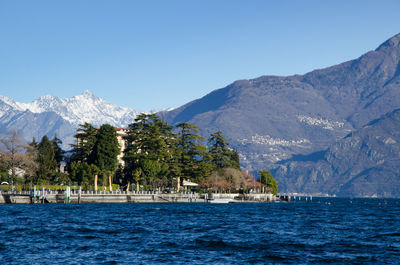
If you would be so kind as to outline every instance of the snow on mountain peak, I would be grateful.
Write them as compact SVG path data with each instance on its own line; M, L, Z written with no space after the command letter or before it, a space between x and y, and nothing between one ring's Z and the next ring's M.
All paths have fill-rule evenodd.
M1 117L7 112L14 108L16 108L16 104L13 100L8 98L4 96L0 96L0 118ZM3 103L2 105L1 103L2 101Z
M81 94L73 97L72 99L75 99L81 101L104 101L100 98L95 96L94 93L89 90L85 90L84 93Z
M94 95L94 93L93 92L89 90L85 90L83 94L82 95L90 97L93 97Z
M115 126L124 127L133 122L136 116L139 112L131 109L108 103L102 99L97 97L91 91L87 90L83 94L68 98L60 98L50 95L42 96L30 103L22 103L16 102L6 97L0 96L0 100L11 106L13 108L22 111L28 110L34 113L50 112L54 112L61 116L64 119L70 122L75 126L86 122L90 123L95 126L99 126L106 123Z
M0 100L6 103L6 104L11 105L16 104L14 103L16 102L11 99L7 97L3 96L0 95Z

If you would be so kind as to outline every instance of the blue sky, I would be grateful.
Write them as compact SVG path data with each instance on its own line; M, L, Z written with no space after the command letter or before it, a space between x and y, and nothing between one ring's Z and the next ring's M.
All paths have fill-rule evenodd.
M90 90L108 102L144 111L179 106L240 79L249 79L264 75L285 75L300 74L356 58L368 51L377 48L383 41L400 32L400 0L372 1L330 1L294 1L285 0L277 1L192 0L128 1L74 0L63 1L27 0L0 0L0 94L22 102L29 102L42 95L51 94L60 97L70 97Z

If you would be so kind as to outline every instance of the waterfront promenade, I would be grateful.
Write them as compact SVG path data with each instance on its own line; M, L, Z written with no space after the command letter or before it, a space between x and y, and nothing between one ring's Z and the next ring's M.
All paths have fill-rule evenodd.
M200 194L192 192L172 193L162 193L155 191L141 191L137 192L133 191L93 191L71 190L70 189L59 191L55 191L42 189L38 190L13 192L0 191L0 204L9 203L123 203L168 202L193 202L206 203L204 202L216 203L239 202L268 202L277 201L284 199L269 193L252 193L248 194L230 193L212 193Z

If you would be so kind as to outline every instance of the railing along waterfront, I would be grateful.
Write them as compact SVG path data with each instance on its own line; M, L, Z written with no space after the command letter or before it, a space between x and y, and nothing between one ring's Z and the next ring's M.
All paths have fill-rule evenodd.
M78 203L101 202L174 202L216 202L220 203L225 202L253 202L290 201L290 197L286 195L276 196L265 193L251 193L247 194L231 193L206 193L202 194L191 192L168 193L160 191L131 191L115 190L111 191L103 190L92 190L72 189L68 186L66 190L53 190L43 188L39 189L33 189L29 191L0 191L0 203Z

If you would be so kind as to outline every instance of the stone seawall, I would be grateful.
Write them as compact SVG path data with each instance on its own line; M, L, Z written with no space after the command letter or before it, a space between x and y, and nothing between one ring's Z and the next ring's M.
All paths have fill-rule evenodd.
M30 196L24 195L16 195L4 194L0 194L0 204L10 203L15 204L22 204L31 203L31 199Z
M37 192L29 191L14 193L0 193L0 204L11 203L95 203L139 203L172 202L194 202L198 203L211 202L257 202L278 201L279 198L271 194L251 194L241 195L237 193L211 193L207 194L187 193L178 193L166 194L154 192L135 192L117 191L111 192L75 191L71 192L63 191L50 191L38 190Z

